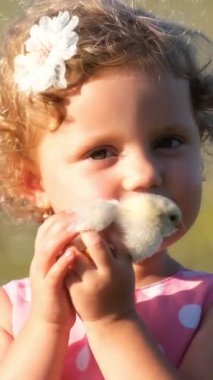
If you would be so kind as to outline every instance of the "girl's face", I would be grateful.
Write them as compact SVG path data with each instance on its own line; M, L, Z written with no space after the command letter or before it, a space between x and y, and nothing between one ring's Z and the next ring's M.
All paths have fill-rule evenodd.
M201 180L200 137L191 106L188 82L177 78L168 73L159 72L154 74L142 72L137 69L121 70L112 69L94 77L82 85L78 91L70 95L67 107L67 117L59 129L53 132L47 132L39 145L38 152L42 191L47 195L55 212L64 210L69 211L76 207L80 208L92 200L99 199L120 199L125 196L130 196L140 192L159 194L170 198L177 203L183 214L183 221L187 230L195 220L200 206Z

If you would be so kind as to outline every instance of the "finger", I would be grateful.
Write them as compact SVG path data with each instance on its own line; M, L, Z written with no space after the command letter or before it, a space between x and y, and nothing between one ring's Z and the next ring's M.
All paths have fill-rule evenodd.
M122 261L126 261L131 262L132 260L132 258L129 252L119 240L117 241L114 240L113 243L109 243L109 246L111 250L113 255L117 260Z
M32 261L32 268L35 268L42 272L44 276L47 272L60 256L63 255L64 251L67 246L72 244L73 239L77 236L78 232L70 232L67 228L67 224L64 224L64 221L59 221L54 224L52 229L50 229L46 236L36 249L35 254Z
M87 231L80 234L82 240L86 247L86 250L91 258L94 262L98 269L99 268L100 268L113 265L114 259L114 258L109 246L99 233L94 230L90 231Z
M32 266L40 271L45 275L50 269L55 262L59 260L59 258L63 256L64 254L65 249L72 244L72 241L75 236L74 234L71 234L66 232L62 232L53 238L49 239L43 247L43 249L33 257L32 264Z
M114 233L109 233L113 231L104 231L102 234L104 238L107 242L112 253L114 257L115 258L120 261L120 260L123 261L123 260L128 261L132 261L132 258L129 252L125 246L123 241L122 237Z
M51 286L57 286L62 284L62 282L65 278L68 272L74 264L75 258L75 254L71 247L68 247L65 252L55 263L51 268L49 272L48 271L47 279L51 284Z
M49 233L57 233L59 228L65 228L69 229L69 232L74 231L76 231L73 218L73 215L70 213L61 212L51 216L39 227L36 238L35 244L35 248L39 250L40 246L44 240L45 240ZM73 225L73 227L71 230L71 225Z
M72 285L77 284L81 282L81 279L76 272L72 269L71 270L70 269L66 275L65 280L65 285L68 291L70 291L70 287L71 289Z
M75 256L75 260L72 267L73 271L82 279L83 279L84 275L90 271L96 269L96 267L94 263L88 255L84 253L77 250L76 247L72 247L73 252Z
M47 232L49 227L57 220L60 218L62 218L66 215L65 212L59 212L61 213L54 214L50 216L39 226L37 234L38 239L43 237L42 236Z

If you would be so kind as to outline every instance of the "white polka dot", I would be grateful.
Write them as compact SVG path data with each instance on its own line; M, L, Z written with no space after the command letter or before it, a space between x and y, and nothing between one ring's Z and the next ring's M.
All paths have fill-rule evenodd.
M178 315L180 323L185 327L192 329L196 328L199 324L202 310L200 305L196 304L190 304L183 306L180 310Z
M149 288L146 288L141 291L148 297L152 298L157 296L163 293L163 292L165 288L165 284L163 283L159 283L161 284L157 284Z
M76 366L80 372L81 370L82 372L86 370L89 364L90 359L91 355L88 346L84 346L79 353L76 360Z

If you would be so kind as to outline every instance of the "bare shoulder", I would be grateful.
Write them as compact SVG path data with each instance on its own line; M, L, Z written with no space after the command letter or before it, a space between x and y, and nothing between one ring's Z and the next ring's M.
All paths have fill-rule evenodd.
M211 305L205 315L198 331L190 345L181 364L180 370L186 378L188 380L212 380L213 366L213 311L213 305Z

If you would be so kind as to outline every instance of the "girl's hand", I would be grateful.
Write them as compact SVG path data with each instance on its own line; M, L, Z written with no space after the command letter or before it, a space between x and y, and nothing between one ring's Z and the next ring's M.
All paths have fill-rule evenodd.
M30 275L32 291L32 309L31 316L49 323L70 328L73 324L75 320L75 312L69 295L64 283L65 278L69 269L73 264L74 257L72 255L69 247L78 232L70 232L70 227L72 223L72 219L71 214L62 212L49 217L39 228L35 243L35 252L30 269Z
M81 238L86 247L86 251L89 253L89 257L75 248L72 248L75 255L75 260L70 271L66 277L66 283L74 306L76 310L85 323L88 322L104 321L124 318L135 313L134 304L134 274L130 257L118 247L114 253L109 246L99 233L91 231L81 233Z

